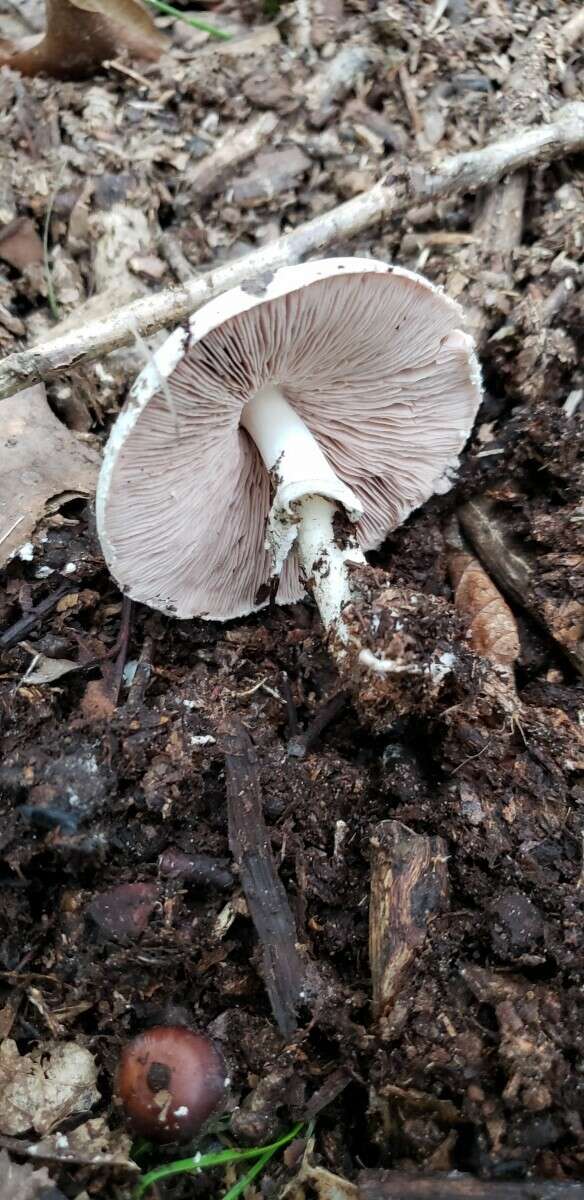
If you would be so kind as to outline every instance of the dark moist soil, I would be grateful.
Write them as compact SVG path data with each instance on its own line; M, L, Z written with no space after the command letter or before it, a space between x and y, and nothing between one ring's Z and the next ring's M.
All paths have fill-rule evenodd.
M71 498L53 507L34 533L32 555L12 558L2 578L0 709L3 755L0 771L0 1036L15 1039L22 1054L53 1040L80 1043L95 1056L101 1100L94 1110L113 1131L123 1123L111 1095L120 1048L128 1037L155 1022L184 1022L214 1034L229 1064L232 1129L239 1142L267 1140L304 1115L309 1098L324 1088L312 1160L350 1181L364 1168L471 1172L489 1179L583 1180L584 756L577 734L584 689L573 653L582 625L582 417L573 394L582 388L583 159L574 158L531 173L519 243L506 255L470 242L479 204L471 196L427 206L330 252L373 254L425 272L484 320L480 340L486 396L455 487L412 516L371 559L403 597L422 598L410 631L426 655L435 643L455 653L458 667L435 700L415 693L371 729L366 704L344 697L311 602L222 625L169 620L123 600L103 565L91 502ZM582 95L583 45L561 49L559 32L579 4L453 0L448 4L324 0L314 5L312 50L303 50L300 11L284 6L273 42L227 56L178 22L163 21L173 47L156 65L122 63L83 85L1 75L2 221L26 216L41 237L50 201L54 289L61 317L79 319L79 306L107 291L109 277L98 257L107 216L123 205L144 217L142 240L124 267L125 295L175 282L179 275L244 252L370 185L402 154L413 161L472 147ZM321 982L286 1043L275 1027L262 977L260 950L228 848L223 732L240 721L254 741L273 853L295 917L299 942ZM372 1020L368 941L371 838L378 822L389 818L447 842L448 906L433 914L391 1011L380 1025ZM516 707L489 686L489 665L473 653L450 584L444 531L458 506L475 496L488 496L497 521L533 563L529 596L511 598L520 636ZM51 404L64 422L92 445L102 445L143 352L75 370L48 390ZM0 344L6 353L53 329L44 266L0 264ZM280 122L253 158L232 167L214 187L201 189L195 169L217 139L268 111ZM353 43L371 48L371 61L324 112L307 110L306 86L338 50ZM64 1196L130 1197L129 1174L53 1163L51 1173ZM158 1197L221 1196L230 1183L221 1174L160 1183ZM78 663L80 669L46 685L22 679L36 653ZM268 18L253 0L213 14L252 39ZM263 1193L276 1197L296 1168L294 1155L268 1171ZM264 189L281 157L295 151L271 200ZM326 707L322 731L298 750L298 739ZM18 18L0 2L0 26L14 36ZM23 1162L33 1134L9 1148ZM536 63L536 92L521 87ZM172 1148L155 1152L150 1163L178 1156Z

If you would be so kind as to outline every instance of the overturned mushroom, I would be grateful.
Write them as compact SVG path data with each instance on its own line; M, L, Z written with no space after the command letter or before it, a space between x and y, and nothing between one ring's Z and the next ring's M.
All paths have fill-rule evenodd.
M105 556L114 577L132 598L176 616L225 620L246 615L267 603L272 593L280 604L300 599L308 588L314 595L326 629L342 643L348 635L340 613L350 597L350 570L430 495L447 489L480 401L480 376L471 338L462 332L460 308L423 277L372 259L340 258L287 267L220 296L193 316L187 327L175 330L138 378L108 443L97 495L98 527Z

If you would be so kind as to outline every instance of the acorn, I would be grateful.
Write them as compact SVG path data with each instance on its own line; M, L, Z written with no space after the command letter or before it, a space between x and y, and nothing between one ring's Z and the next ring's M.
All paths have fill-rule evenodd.
M182 1026L155 1026L139 1035L126 1045L122 1053L116 1079L116 1091L124 1110L128 1127L133 1134L142 1136L153 1142L164 1143L187 1140L195 1135L224 1099L227 1083L225 1064L215 1045L206 1035L194 1032Z

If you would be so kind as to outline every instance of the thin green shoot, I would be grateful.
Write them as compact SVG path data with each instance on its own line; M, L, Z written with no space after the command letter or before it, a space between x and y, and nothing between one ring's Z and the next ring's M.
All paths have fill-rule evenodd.
M293 1140L304 1126L301 1121L276 1141L266 1146L255 1147L242 1150L233 1148L206 1154L199 1154L154 1168L143 1176L138 1184L134 1194L135 1200L139 1200L153 1184L172 1175L204 1170L233 1163L238 1164L248 1160L259 1160L255 1164L257 1174L261 1171L262 1167L275 1153ZM222 1200L234 1200L247 1184L240 1180L234 1187L238 1188L241 1181L243 1187L238 1191L230 1190Z
M47 287L47 299L52 316L58 322L61 317L61 313L58 305L54 288L52 271L49 260L49 244L50 224L55 201L64 167L62 166L57 178L55 187L50 197L46 212L43 233L43 267L45 279Z
M197 29L210 35L210 36L220 40L231 40L231 34L212 25L205 20L187 15L166 2L166 0L147 0L151 5L162 13L172 16Z
M223 1195L222 1200L236 1200L262 1171L272 1157L276 1153L276 1149L266 1150L266 1151L232 1187Z
M148 1158L153 1148L152 1144L146 1138L140 1137L132 1145L131 1156L135 1162L139 1163L141 1159Z

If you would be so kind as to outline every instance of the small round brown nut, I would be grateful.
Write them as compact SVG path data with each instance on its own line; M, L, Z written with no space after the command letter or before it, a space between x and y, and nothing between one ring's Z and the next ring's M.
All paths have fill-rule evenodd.
M226 1090L226 1071L221 1055L209 1037L180 1026L156 1026L135 1037L123 1050L117 1075L116 1091L122 1103L128 1126L132 1132L156 1142L163 1143L185 1140L195 1135L207 1119L220 1105Z

